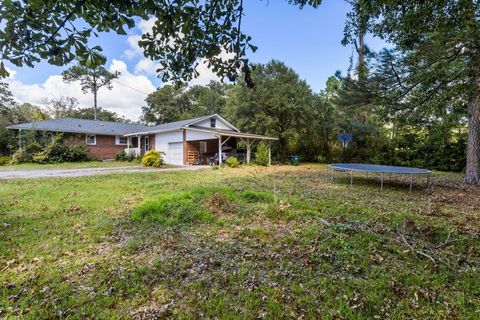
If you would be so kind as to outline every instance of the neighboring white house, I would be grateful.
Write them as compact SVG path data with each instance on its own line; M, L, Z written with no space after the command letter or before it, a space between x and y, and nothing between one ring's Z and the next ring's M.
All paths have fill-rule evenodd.
M237 141L243 141L246 147L246 160L249 164L251 156L251 147L254 142L260 140L270 141L278 139L276 138L246 133L242 133L233 125L217 114L216 114L185 120L168 123L149 128L150 130L126 134L125 137L137 137L154 136L154 141L149 141L145 143L153 143L149 148L163 152L166 163L177 165L197 164L202 163L202 157L206 155L217 155L217 162L222 163L223 157L218 157L219 152L235 151L237 148ZM126 152L140 152L140 150L132 149L128 144Z

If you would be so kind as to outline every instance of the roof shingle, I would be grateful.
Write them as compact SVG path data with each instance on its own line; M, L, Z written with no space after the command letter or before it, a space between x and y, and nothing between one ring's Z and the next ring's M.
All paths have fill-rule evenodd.
M147 131L151 128L142 124L121 123L96 120L91 120L71 118L63 118L59 119L56 119L25 123L8 126L7 129L28 130L33 130L57 132L80 133L85 133L109 135L122 135L135 132Z

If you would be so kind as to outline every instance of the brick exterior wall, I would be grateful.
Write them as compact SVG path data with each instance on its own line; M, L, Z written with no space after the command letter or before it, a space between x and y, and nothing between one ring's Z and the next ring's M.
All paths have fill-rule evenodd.
M98 159L114 159L116 154L128 147L125 145L115 145L115 136L103 135L96 135L96 145L87 145L90 157ZM86 142L86 134L80 134L78 135L65 135L65 141L70 143L85 144Z
M103 135L96 135L96 145L87 145L90 157L98 159L114 159L116 155L123 150L127 149L127 145L115 145L115 136ZM86 134L65 134L64 136L66 142L79 144L86 143ZM155 150L155 135L149 135L149 150ZM141 137L140 141L141 149L141 153L143 156L145 148L145 144L144 137ZM134 143L130 147L135 149L138 145L133 137Z

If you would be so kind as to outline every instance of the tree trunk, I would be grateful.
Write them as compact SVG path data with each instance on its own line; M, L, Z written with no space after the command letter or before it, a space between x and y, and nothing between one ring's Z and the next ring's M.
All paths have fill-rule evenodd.
M97 120L97 92L95 89L93 93L94 95L94 120Z
M280 157L280 161L281 163L285 163L286 161L286 140L284 137L280 136L279 139L279 145Z
M97 94L99 87L98 88L97 78L95 74L93 74L93 85L92 90L94 97L94 120L97 120Z
M480 184L480 98L477 94L468 105L469 116L468 127L467 163L466 166L466 171L464 181L467 184Z

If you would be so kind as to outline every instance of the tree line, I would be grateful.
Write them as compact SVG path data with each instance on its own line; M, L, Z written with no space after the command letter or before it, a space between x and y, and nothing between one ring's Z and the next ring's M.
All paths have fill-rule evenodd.
M252 89L242 77L235 85L212 82L206 86L166 85L148 96L142 114L142 121L148 124L159 124L214 113L220 114L243 131L278 137L279 141L275 146L278 161L285 162L291 154L298 154L305 161L331 162L335 161L366 162L394 165L418 166L437 170L461 171L465 169L466 157L465 151L467 127L465 110L450 110L448 105L443 112L420 113L412 112L398 112L395 105L387 103L385 96L389 90L385 81L389 74L384 68L392 53L386 50L373 54L366 48L367 53L345 77L338 73L328 79L324 90L316 93L295 71L279 61L273 60L266 64L252 64L251 77L255 85ZM353 141L345 148L336 140L339 133L352 133Z

